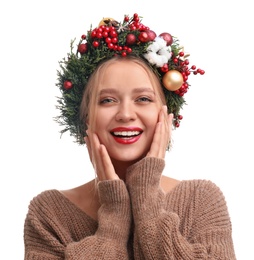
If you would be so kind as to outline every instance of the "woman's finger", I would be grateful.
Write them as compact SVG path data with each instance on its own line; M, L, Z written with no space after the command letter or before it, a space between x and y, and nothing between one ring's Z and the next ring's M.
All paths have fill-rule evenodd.
M155 131L154 136L149 153L146 155L152 157L164 158L171 136L171 134L172 114L168 115L167 112L167 107L163 106L159 114L158 122Z
M97 177L99 181L113 179L119 179L115 172L114 168L105 146L101 144L97 135L97 134L93 133L90 131L88 131L88 141L90 152L88 153L92 155L92 161Z
M168 139L167 148L169 148L171 143L172 133L173 117L173 113L172 113L167 116L168 124Z
M149 151L147 155L149 157L158 157L159 145L160 147L159 142L159 135L160 137L159 133L161 128L161 122L158 122L156 126L156 127L152 143Z
M163 126L164 128L163 123L164 118L163 111L162 109L159 114L158 121L155 130L152 142L150 149L150 150L147 155L147 156L152 157L159 157L160 159L161 142L162 142L161 138L163 129L162 130Z
M88 149L91 160L97 176L100 178L104 179L103 174L102 167L102 163L100 157L100 151L99 153L100 144L97 135L93 133L89 130L87 130L88 138L87 136L88 142Z
M101 144L100 147L100 156L102 161L104 172L104 176L106 180L110 180L119 179L118 175L115 172L115 170L108 153L106 148L105 146Z

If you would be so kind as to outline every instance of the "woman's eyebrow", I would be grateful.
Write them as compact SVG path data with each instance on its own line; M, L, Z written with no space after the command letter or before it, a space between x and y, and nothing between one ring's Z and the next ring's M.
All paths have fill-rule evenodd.
M120 92L116 89L114 88L105 88L107 89L102 89L99 93L99 95L108 94L112 94Z
M153 89L144 87L140 88L134 88L133 91L135 93L150 92L154 94L155 93Z
M99 95L108 94L112 94L119 93L119 91L117 89L113 88L105 88L107 89L102 89L99 93ZM134 93L138 93L149 92L155 94L154 90L150 88L143 87L141 88L134 88L132 92Z

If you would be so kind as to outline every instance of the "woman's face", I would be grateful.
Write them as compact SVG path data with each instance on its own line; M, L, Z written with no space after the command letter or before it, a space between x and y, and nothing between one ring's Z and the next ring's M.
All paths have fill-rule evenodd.
M110 156L115 161L134 162L145 156L149 150L153 137L158 117L159 112L162 106L162 102L154 88L148 75L144 68L137 64L131 61L117 61L107 66L101 73L98 86L98 96L96 99L95 130L101 143L105 145Z

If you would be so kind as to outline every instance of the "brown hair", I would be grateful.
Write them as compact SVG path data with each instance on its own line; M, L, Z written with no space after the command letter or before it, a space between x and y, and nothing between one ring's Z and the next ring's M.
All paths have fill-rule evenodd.
M126 57L116 56L112 58L101 63L96 69L90 77L84 92L82 100L80 107L80 119L84 127L84 136L86 136L85 130L87 129L87 125L88 119L90 125L94 128L94 123L93 116L96 115L96 106L99 82L102 74L107 66L113 63L121 61L128 61L133 62L141 66L146 71L151 82L154 87L155 92L158 96L162 104L165 105L166 103L165 97L162 88L160 81L156 74L153 71L150 66L146 64L144 60L136 56L129 55Z

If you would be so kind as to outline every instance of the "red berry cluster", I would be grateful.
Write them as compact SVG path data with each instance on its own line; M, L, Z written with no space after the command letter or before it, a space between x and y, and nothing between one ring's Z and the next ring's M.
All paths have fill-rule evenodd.
M199 68L197 69L195 65L191 65L193 66L189 67L189 60L187 59L185 59L185 53L180 51L177 57L173 57L172 60L176 67L176 69L180 71L183 77L183 80L184 82L180 88L174 92L180 96L184 96L185 93L187 93L189 86L188 82L187 84L188 78L188 77L191 73L195 75L199 74L203 75L205 72L205 71Z
M99 47L104 41L109 49L119 53L123 56L126 56L127 54L132 52L131 46L140 42L146 42L154 40L157 35L146 26L141 23L138 14L135 13L131 19L127 16L124 17L123 25L115 21L108 20L106 24L101 25L90 32L90 36L92 40L92 44L94 48ZM126 36L125 42L124 46L119 45L119 31L130 31ZM78 52L81 54L85 54L88 49L87 43L80 43L78 47ZM137 36L130 32L135 30L141 32ZM86 39L86 35L82 35L82 40Z
M93 29L93 30L91 33L91 37L93 40L92 45L96 48L100 45L100 41L102 38L107 45L108 49L120 52L122 56L126 56L128 52L129 53L132 52L132 49L126 46L122 46L118 45L118 33L115 27L113 26L108 26L102 25L97 28Z
M174 117L173 125L174 123L174 126L178 128L180 126L180 122L183 118L183 116L182 115L178 115L175 119Z

